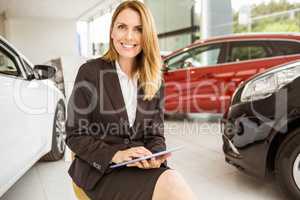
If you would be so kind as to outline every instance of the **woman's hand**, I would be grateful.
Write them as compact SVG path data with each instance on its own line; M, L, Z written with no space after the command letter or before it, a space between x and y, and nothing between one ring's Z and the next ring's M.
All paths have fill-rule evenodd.
M165 162L167 158L171 156L171 153L167 153L169 154L165 154L165 155L154 158L152 158L149 160L145 160L138 162L126 165L129 167L137 167L142 169L146 169L159 168L163 162Z
M114 156L112 159L112 162L118 164L116 163L121 163L123 162L132 160L132 159L149 155L153 154L149 151L149 150L142 146L138 146L140 147L133 147L122 151L118 151Z

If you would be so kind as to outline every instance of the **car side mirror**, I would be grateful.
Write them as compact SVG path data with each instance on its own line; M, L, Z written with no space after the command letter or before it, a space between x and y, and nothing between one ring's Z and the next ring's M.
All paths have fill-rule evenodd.
M186 68L194 66L193 65L191 61L189 61L185 60L182 65L181 68Z
M38 73L40 77L40 79L49 79L54 77L56 73L56 71L57 71L55 67L47 65L35 65L34 67L34 71Z

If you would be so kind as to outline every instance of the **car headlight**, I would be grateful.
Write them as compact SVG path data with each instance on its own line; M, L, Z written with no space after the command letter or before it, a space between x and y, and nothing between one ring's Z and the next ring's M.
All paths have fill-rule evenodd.
M252 80L247 83L246 84L243 91L241 95L241 101L244 102L253 101L263 99L268 97L272 95L272 94L280 89L300 76L300 63L296 62L291 64L285 65L269 71L258 76Z

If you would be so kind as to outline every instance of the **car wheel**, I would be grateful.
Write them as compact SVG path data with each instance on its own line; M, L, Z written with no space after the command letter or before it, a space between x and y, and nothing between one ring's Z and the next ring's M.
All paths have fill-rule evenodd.
M66 145L65 142L66 135L65 128L66 115L65 108L64 104L60 102L61 103L58 103L55 113L54 124L53 122L52 146L51 151L41 158L42 161L55 161L59 160L63 157L65 150Z
M281 145L276 157L275 164L275 175L278 183L280 187L286 195L292 199L300 199L300 129L299 129L289 135Z

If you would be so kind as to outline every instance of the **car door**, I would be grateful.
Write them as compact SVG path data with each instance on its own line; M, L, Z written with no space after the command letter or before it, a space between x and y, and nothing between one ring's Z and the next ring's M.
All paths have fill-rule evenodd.
M57 96L59 93L54 89L55 85L54 81L50 80L41 80L37 77L40 76L33 70L32 65L27 62L26 60L22 59L23 66L26 73L28 77L33 77L28 80L24 81L21 88L20 97L22 98L22 102L23 107L27 112L26 118L29 129L35 139L33 142L36 148L35 151L35 156L40 156L41 151L44 151L47 144L52 143L49 140L49 136L52 136L53 123Z
M225 47L225 43L215 43L211 44L204 45L191 49L191 57L186 60L185 62L191 63L189 70L189 75L188 79L190 90L190 112L195 113L218 113L220 108L219 95L220 95L219 86L219 82L217 78L216 79L217 75L222 69L220 64L224 62Z
M181 112L189 113L212 112L218 112L219 108L219 103L216 97L219 95L216 92L216 82L211 76L210 66L216 65L222 61L223 57L224 46L223 42L218 44L202 45L188 49L182 53L180 53L168 59L166 63L168 70L164 75L166 86L166 110L176 104L178 109L179 107Z
M189 52L187 51L182 53L181 53L172 57L165 61L165 69L164 73L165 87L165 108L166 112L171 113L184 113L188 111L189 100L189 84L187 79L189 71L189 65L184 65L183 61L190 56Z

